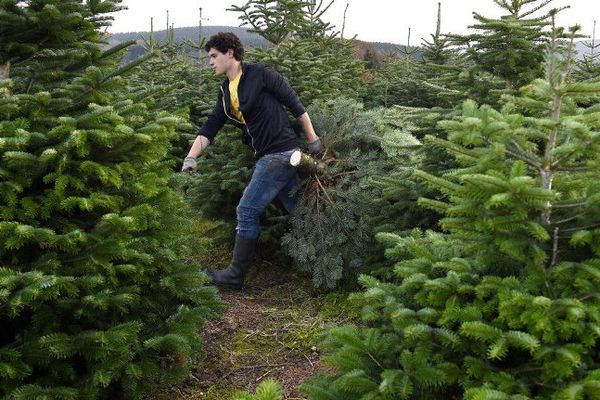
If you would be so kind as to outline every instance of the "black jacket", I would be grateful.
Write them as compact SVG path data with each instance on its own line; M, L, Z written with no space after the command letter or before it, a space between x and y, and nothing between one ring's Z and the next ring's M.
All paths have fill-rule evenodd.
M267 154L291 150L297 147L297 136L291 127L289 118L284 108L285 105L296 118L304 113L305 109L294 91L281 75L266 65L260 64L242 64L243 73L238 88L238 95L240 103L240 110L247 125L244 125L233 116L230 109L229 79L225 79L219 91L218 98L212 113L200 129L198 134L206 137L212 142L218 131L228 120L242 129L244 142L252 148L257 158Z

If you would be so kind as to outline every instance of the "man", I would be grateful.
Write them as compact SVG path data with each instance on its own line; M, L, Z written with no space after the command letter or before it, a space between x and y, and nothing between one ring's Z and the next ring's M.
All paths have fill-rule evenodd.
M279 73L264 65L242 63L244 50L239 38L232 33L219 33L210 38L205 47L209 57L209 65L217 75L225 75L213 112L201 128L183 164L182 171L196 171L196 159L213 140L219 129L228 121L242 129L243 140L251 147L257 161L252 177L244 192L237 208L237 223L235 244L231 263L227 268L217 271L206 271L215 284L242 289L246 272L252 260L255 246L259 233L259 218L268 204L278 196L285 208L290 212L296 204L295 190L299 184L298 172L289 163L290 154L297 149L297 137L290 125L288 116L283 106L287 107L300 124L307 138L309 153L316 154L322 151L323 147L302 104L294 91Z

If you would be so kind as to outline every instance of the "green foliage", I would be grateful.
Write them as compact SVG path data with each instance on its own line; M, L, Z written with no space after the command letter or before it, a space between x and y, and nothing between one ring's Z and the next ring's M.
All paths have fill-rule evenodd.
M271 44L277 46L285 41L294 37L299 38L308 38L334 36L332 32L333 26L321 19L322 16L333 3L332 0L323 8L323 1L310 0L306 1L286 0L249 0L242 6L233 5L228 10L241 13L238 19L242 20L242 26L250 26L249 32L257 33L264 38Z
M366 290L353 296L355 302L362 305L365 328L345 327L330 330L327 341L333 351L328 360L337 372L307 382L303 387L310 399L363 399L368 398L569 399L598 398L600 359L598 343L600 331L599 273L600 255L596 239L600 228L598 169L599 146L597 105L586 105L598 95L600 86L573 82L568 73L573 68L572 45L561 43L562 29L553 28L545 65L546 80L538 79L523 88L518 96L504 96L502 110L465 101L462 116L442 123L449 139L427 138L453 155L459 167L441 176L418 171L415 176L446 195L441 199L421 199L421 204L443 214L441 224L447 234L415 231L410 237L381 232L376 238L387 247L386 256L395 263L395 280L386 283L364 274L359 280Z
M283 400L283 393L280 384L276 381L272 379L267 379L258 386L254 395L247 393L242 393L236 396L234 400Z
M472 27L476 31L465 36L451 35L452 43L466 47L466 51L471 64L470 73L476 75L483 73L502 80L506 90L515 90L537 78L541 77L543 73L543 47L548 40L548 31L543 29L550 25L550 13L534 16L539 11L548 6L553 0L497 0L493 1L505 14L499 18L489 18L477 13L473 14L477 22Z
M398 58L396 54L386 58L380 69L373 71L375 79L364 86L365 100L369 106L380 104L387 105L394 104L393 109L389 111L388 123L421 142L419 146L407 144L400 145L383 142L384 149L392 158L409 155L410 161L395 163L393 170L385 176L373 178L374 183L382 188L382 195L388 204L383 209L381 224L377 227L377 231L406 232L415 227L428 228L435 227L439 218L438 214L418 206L417 199L423 196L443 198L442 194L420 182L412 176L415 169L420 169L434 174L451 170L455 165L453 158L444 150L427 142L422 142L426 136L445 137L445 132L436 125L439 121L459 114L455 107L466 95L462 87L464 82L457 78L464 60L450 45L449 41L440 34L441 7L438 11L438 21L436 33L431 35L431 42L425 42L421 59L417 60L411 57ZM377 270L376 274L384 279L390 277L390 267L385 265Z
M155 109L173 113L194 105L198 100L200 93L198 87L202 82L204 69L199 68L197 60L186 55L185 48L190 44L186 42L179 42L155 43L153 39L145 45L145 51L152 56L139 67L137 71L129 79L129 83L135 90L148 95L148 99L152 100L152 104Z
M386 176L392 169L393 162L409 161L410 152L400 157L397 149L418 145L417 141L409 134L387 124L384 110L363 111L360 104L348 99L339 99L331 102L313 104L308 111L315 127L327 149L323 159L327 166L325 173L319 177L313 176L306 179L300 193L299 203L292 218L292 228L283 238L282 242L300 270L312 274L314 286L331 288L336 286L343 278L352 281L358 271L364 268L365 261L376 254L372 237L376 225L387 218L381 209L386 206L386 200L381 199L381 187L371 184L370 179L375 176ZM383 145L391 152L389 156L384 152Z
M395 105L418 106L425 106L424 102L426 95L422 90L420 83L424 80L419 64L410 58L399 58L397 54L393 53L387 55L383 58L379 67L371 72L364 85L360 89L361 97L367 107L371 108L376 107L389 107Z
M0 14L4 20L25 21L28 29L19 24L2 25L0 59L10 61L9 79L0 82L0 326L0 397L62 399L135 397L150 386L184 378L200 348L198 328L219 309L214 288L205 287L206 277L193 266L183 264L178 257L186 243L179 235L187 226L182 199L168 186L170 165L164 161L181 120L166 113L152 113L146 105L129 97L123 76L139 63L118 67L119 50L100 51L101 39L96 29L106 25L117 1L15 2L3 2Z
M583 42L585 51L581 59L578 61L576 70L574 74L576 79L579 81L596 81L600 75L600 43L597 43L597 40L595 36L595 31L596 23L594 20L594 31L592 40Z
M334 99L340 97L354 98L360 84L363 65L353 57L354 49L350 41L337 38L337 32L333 32L333 26L321 19L322 15L331 6L333 0L323 7L323 1L312 0L304 2L292 0L249 0L244 6L233 6L230 10L241 13L242 25L249 25L253 27L251 31L260 34L272 45L266 49L257 48L249 52L248 58L256 62L263 62L280 72L289 82L305 105L310 105L313 101Z
M28 91L33 84L41 84L47 89L61 83L66 79L75 77L82 67L91 63L99 65L103 57L100 37L96 30L109 25L112 18L105 15L108 11L119 11L121 0L92 1L83 8L80 1L70 0L59 2L42 1L24 5L18 0L6 0L1 2L0 25L0 65L6 65L16 70L11 75L16 91Z
M305 106L312 104L315 100L332 100L340 97L357 98L357 93L361 83L361 77L363 70L361 62L354 59L353 54L354 49L351 42L334 38L309 37L298 39L291 39L284 42L275 48L264 49L255 49L249 52L248 56L251 60L269 65L281 73L295 90Z
M180 117L185 122L177 125L178 139L172 141L171 158L178 163L183 159L189 149L189 143L195 139L197 129L194 123L202 116L206 117L214 105L208 104L211 100L217 83L220 79L216 80L211 70L207 68L200 68L197 64L197 60L188 56L185 50L190 47L190 42L174 42L156 43L152 33L149 40L145 43L144 50L148 59L137 68L128 79L128 89L132 96L138 101L144 102L150 109L156 112L167 111ZM176 169L180 168L179 164Z
M457 167L454 154L439 144L438 138L442 141L447 138L447 132L438 125L440 121L454 118L462 113L460 105L469 98L496 106L502 93L507 92L505 82L489 68L486 51L498 53L502 51L520 53L522 47L532 48L538 59L544 56L539 44L547 35L532 28L536 24L543 24L548 18L534 21L531 26L527 19L519 23L531 30L530 35L524 35L518 40L500 39L504 36L514 34L508 22L513 16L496 21L498 26L491 23L485 28L494 38L478 35L483 26L475 26L474 33L468 36L472 40L477 37L492 48L456 48L456 44L472 43L456 41L456 37L441 34L442 11L439 7L436 32L424 44L421 60L393 57L387 59L380 70L374 71L374 80L364 87L366 105L394 103L401 113L399 121L402 127L424 143L418 151L420 156L413 167L435 176L454 171ZM378 180L384 189L385 196L395 203L390 207L395 218L385 229L399 233L404 229L417 226L423 228L434 227L438 219L434 211L438 203L432 201L430 209L417 208L415 202L418 197L428 197L437 201L444 200L447 195L433 186L427 187L424 181L411 178L412 169L405 169ZM531 70L522 70L515 66L513 77L517 75L519 84L530 81L531 77L526 76ZM517 4L499 4L502 8L531 7L535 1ZM521 10L515 10L521 19L528 16ZM501 42L502 46L492 47Z
M415 227L428 228L435 228L439 219L439 215L418 205L417 200L425 194L432 196L438 195L437 191L432 190L423 183L415 179L413 175L416 169L426 169L431 172L448 169L447 153L426 145L416 138L426 130L427 124L431 125L431 121L422 121L414 111L426 113L427 109L419 109L398 107L384 111L386 123L402 133L391 138L383 137L382 146L384 151L392 161L392 169L385 176L373 176L370 181L375 185L381 188L382 204L380 204L380 217L376 218L377 223L376 232L385 232L406 233ZM385 266L380 272L389 277L390 271L389 266ZM431 127L432 132L436 132L435 128ZM439 114L429 113L435 115L439 119ZM419 122L420 126L414 123Z
M400 286L381 282L364 274L359 281L367 288L364 293L353 295L353 301L363 305L362 319L373 328L359 329L350 325L330 330L325 345L333 351L325 361L339 372L332 376L321 376L304 384L302 389L310 399L323 399L396 398L400 399L417 398L427 399L450 398L457 393L456 387L450 390L462 374L460 367L448 361L441 352L436 354L435 348L441 345L449 351L456 346L459 338L447 329L430 327L426 324L437 320L440 315L434 307L411 308L415 289L429 282L422 273L413 276ZM407 268L419 268L429 262L433 263L447 256L458 256L455 246L450 246L444 237L432 233L422 239L417 232L412 237L404 238L390 234L379 234L378 239L385 243L396 243L395 247L388 249L386 256L397 261L403 255L419 254L419 259L405 261ZM451 293L453 287L437 295L441 285L437 285L428 292L439 298L446 293ZM355 376L368 380L371 384L354 384Z
M419 57L413 57L405 48L403 56L398 51L386 55L378 67L368 72L372 75L361 88L361 94L364 104L369 107L382 106L387 107L395 105L406 107L428 108L439 107L448 108L452 107L459 101L464 98L464 91L456 89L464 87L464 79L458 79L465 61L458 51L451 47L450 41L440 33L441 25L441 6L439 4L436 33L431 35L431 41L425 40Z
M550 23L550 14L532 17L538 11L548 5L548 1L534 0L530 1L501 1L496 2L507 14L498 19L488 18L478 14L474 15L478 23L470 27L473 31L467 35L441 35L442 12L438 10L437 28L431 39L424 41L421 60L391 54L383 63L381 67L371 71L371 77L361 89L362 100L368 106L401 106L451 109L468 98L481 103L497 105L502 94L508 92L512 93L533 80L542 76L543 47L548 39L548 31L542 29Z

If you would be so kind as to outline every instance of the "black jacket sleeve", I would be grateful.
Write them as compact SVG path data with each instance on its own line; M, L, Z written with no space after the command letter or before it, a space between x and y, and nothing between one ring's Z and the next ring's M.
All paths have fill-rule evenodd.
M223 126L226 121L226 116L223 107L223 96L221 90L219 90L217 100L214 108L211 114L206 121L198 131L198 135L202 135L209 139L211 143L212 143L217 133Z
M284 105L290 110L295 118L296 118L305 113L305 109L303 105L295 92L283 77L283 76L268 66L265 66L263 73L263 81L266 88L268 90Z

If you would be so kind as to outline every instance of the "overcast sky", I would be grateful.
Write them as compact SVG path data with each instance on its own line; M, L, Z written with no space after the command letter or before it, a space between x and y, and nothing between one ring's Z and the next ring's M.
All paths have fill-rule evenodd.
M420 44L422 38L428 38L435 30L437 7L438 1L442 2L442 33L464 33L467 26L473 23L472 12L476 11L486 16L492 17L501 15L501 9L491 0L336 0L325 15L325 20L336 26L337 30L341 30L345 5L349 4L347 13L344 38L355 36L361 40L399 43L406 44L409 26L411 30L411 45ZM238 13L225 10L233 4L242 6L248 0L177 0L161 1L139 0L124 0L123 3L128 9L115 14L115 20L108 32L148 31L150 26L150 17L154 17L154 30L166 29L166 13L169 9L169 20L176 27L198 26L199 8L202 7L203 25L216 25L239 26L241 22L238 18ZM591 36L595 19L600 19L600 0L554 0L547 9L571 4L571 8L560 13L558 20L559 25L566 26L580 24L583 29L582 33ZM600 27L598 27L596 37L600 36ZM323 0L324 5L330 0Z

